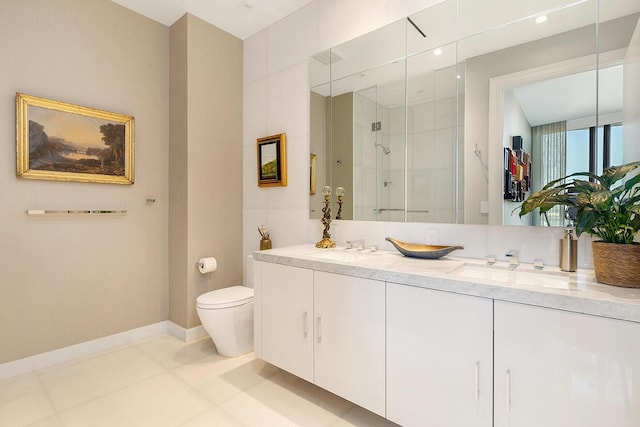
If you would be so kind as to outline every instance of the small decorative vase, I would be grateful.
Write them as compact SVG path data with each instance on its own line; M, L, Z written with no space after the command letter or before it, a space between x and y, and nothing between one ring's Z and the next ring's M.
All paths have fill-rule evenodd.
M263 250L272 249L272 243L270 239L261 239L260 242L260 250Z
M625 287L640 288L640 243L625 244L605 243L601 241L593 241L592 247L595 275L597 281L609 285Z

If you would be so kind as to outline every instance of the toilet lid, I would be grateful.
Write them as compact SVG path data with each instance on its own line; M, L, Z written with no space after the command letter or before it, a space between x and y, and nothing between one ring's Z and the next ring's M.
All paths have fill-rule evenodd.
M237 306L253 302L254 296L254 289L242 286L234 286L213 291L208 292L199 296L197 299L197 307L204 308L223 308Z

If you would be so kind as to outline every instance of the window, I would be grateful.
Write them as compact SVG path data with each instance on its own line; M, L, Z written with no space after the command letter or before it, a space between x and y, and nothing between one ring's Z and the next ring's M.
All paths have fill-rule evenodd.
M578 172L584 172L589 171L600 175L604 169L610 166L622 164L622 146L623 140L622 123L615 123L598 127L597 136L595 133L595 127L572 130L567 131L566 166L566 171L567 175ZM592 146L597 148L594 150L590 149Z
M563 176L579 172L591 172L600 175L604 169L610 166L622 164L623 136L622 123L599 125L597 132L595 127L576 129L566 131L566 158L565 162L566 170ZM539 225L558 226L564 226L569 225L565 216L565 209L561 207L553 207L544 217L540 217ZM542 148L544 158L549 161L552 157L544 152L546 148ZM543 181L542 185L547 184ZM587 179L581 177L578 179Z

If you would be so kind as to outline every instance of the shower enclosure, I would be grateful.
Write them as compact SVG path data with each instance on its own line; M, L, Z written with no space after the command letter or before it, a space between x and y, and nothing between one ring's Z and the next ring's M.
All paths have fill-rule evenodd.
M394 135L404 135L404 113L385 107L378 102L378 87L374 86L354 92L354 111L353 115L354 167L354 219L363 220L404 220L404 146L392 149ZM393 117L399 113L403 117ZM392 118L400 119L392 122ZM398 140L403 144L403 138Z
M398 105L387 101L379 85L353 92L353 163L354 219L362 220L443 222L455 222L456 173L460 173L462 166L458 161L456 142L462 143L462 128L456 129L456 117L463 94L457 100L455 93L440 93L428 99L423 96L415 99L407 107L403 101ZM446 75L456 72L455 67L434 73L428 83L434 88Z

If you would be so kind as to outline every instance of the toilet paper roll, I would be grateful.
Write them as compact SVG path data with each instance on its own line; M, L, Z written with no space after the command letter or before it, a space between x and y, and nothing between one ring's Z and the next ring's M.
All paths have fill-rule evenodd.
M213 257L208 257L204 258L201 258L197 263L198 268L200 272L200 273L204 274L215 271L217 268L217 262L215 258Z

